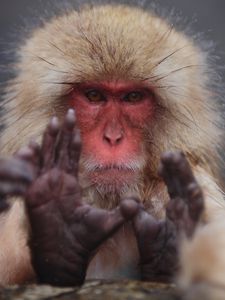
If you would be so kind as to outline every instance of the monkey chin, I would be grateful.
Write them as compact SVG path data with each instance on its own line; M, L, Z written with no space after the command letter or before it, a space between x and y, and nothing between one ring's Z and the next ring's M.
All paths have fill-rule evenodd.
M143 176L143 172L145 164L144 155L137 157L133 157L129 160L125 160L121 158L119 162L114 160L108 161L98 160L94 157L89 157L81 156L80 166L79 179L85 198L89 203L93 197L98 206L102 208L109 209L113 208L118 205L121 199L128 196L133 195L138 197L139 193L138 192L140 183Z

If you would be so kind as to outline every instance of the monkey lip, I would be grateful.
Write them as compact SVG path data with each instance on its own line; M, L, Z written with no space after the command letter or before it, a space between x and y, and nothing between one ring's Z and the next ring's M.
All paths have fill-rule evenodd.
M99 183L108 185L109 184L114 184L118 185L123 183L130 184L134 181L138 173L138 169L130 168L126 166L115 165L113 166L104 166L96 168L91 172L89 174L90 178L93 183Z
M140 170L139 169L138 167L133 165L119 164L105 164L101 165L97 165L90 170L88 170L92 172L90 173L103 174L110 173L114 174L131 173L135 173Z
M96 167L95 172L115 172L113 171L117 172L119 171L123 172L121 171L130 172L134 172L134 167L133 169L130 167L125 166L121 165L108 165L104 166Z
M101 159L102 161L92 158L86 159L83 157L82 164L84 168L84 173L86 177L90 180L92 184L100 186L105 186L105 188L111 186L119 189L124 186L129 186L137 182L142 172L143 166L143 161L142 157L134 157L128 161L122 162L124 161L117 162L119 161L103 161L103 158Z

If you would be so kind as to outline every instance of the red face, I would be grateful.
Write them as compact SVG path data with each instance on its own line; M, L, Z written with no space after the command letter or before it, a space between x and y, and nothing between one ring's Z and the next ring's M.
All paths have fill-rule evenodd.
M135 180L143 167L144 161L144 154L143 131L153 116L155 106L153 93L150 88L133 82L103 82L79 84L74 90L71 102L71 106L76 110L78 125L81 131L82 143L82 156L86 173L92 183L104 185L113 184L117 185L130 184Z

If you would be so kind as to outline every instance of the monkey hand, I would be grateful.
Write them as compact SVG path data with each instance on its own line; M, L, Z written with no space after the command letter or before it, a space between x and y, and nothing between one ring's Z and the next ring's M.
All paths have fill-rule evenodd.
M32 165L26 162L19 158L0 158L0 211L5 211L9 206L6 201L7 196L11 196L24 195L29 186L34 178L34 171Z
M143 280L160 281L171 281L179 268L178 248L182 236L187 236L188 238L192 236L199 222L204 208L204 204L202 192L192 173L190 166L182 153L178 152L177 153L167 152L162 157L159 173L163 178L167 186L170 197L166 212L166 219L163 221L158 221L143 209L139 211L134 220L134 228L136 233L140 256L140 261Z
M124 200L119 207L112 211L107 211L92 207L86 204L81 201L81 190L79 186L77 177L78 167L81 145L78 131L75 127L75 115L73 110L69 110L61 129L57 118L52 119L44 134L42 146L39 150L39 169L37 178L28 191L26 201L32 232L30 243L32 254L32 263L39 282L62 286L75 285L81 284L84 281L87 267L98 246L111 235L128 220L132 218L137 212L139 205L136 201L130 200Z

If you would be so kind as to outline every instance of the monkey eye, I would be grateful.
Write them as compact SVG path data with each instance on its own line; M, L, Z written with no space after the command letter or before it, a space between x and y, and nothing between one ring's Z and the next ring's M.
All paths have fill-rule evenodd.
M143 98L143 93L142 93L138 91L134 91L129 93L122 99L127 102L132 103L140 102Z
M104 96L100 91L96 90L90 90L86 92L85 95L90 102L93 103L98 103L104 101L105 101L105 97Z

